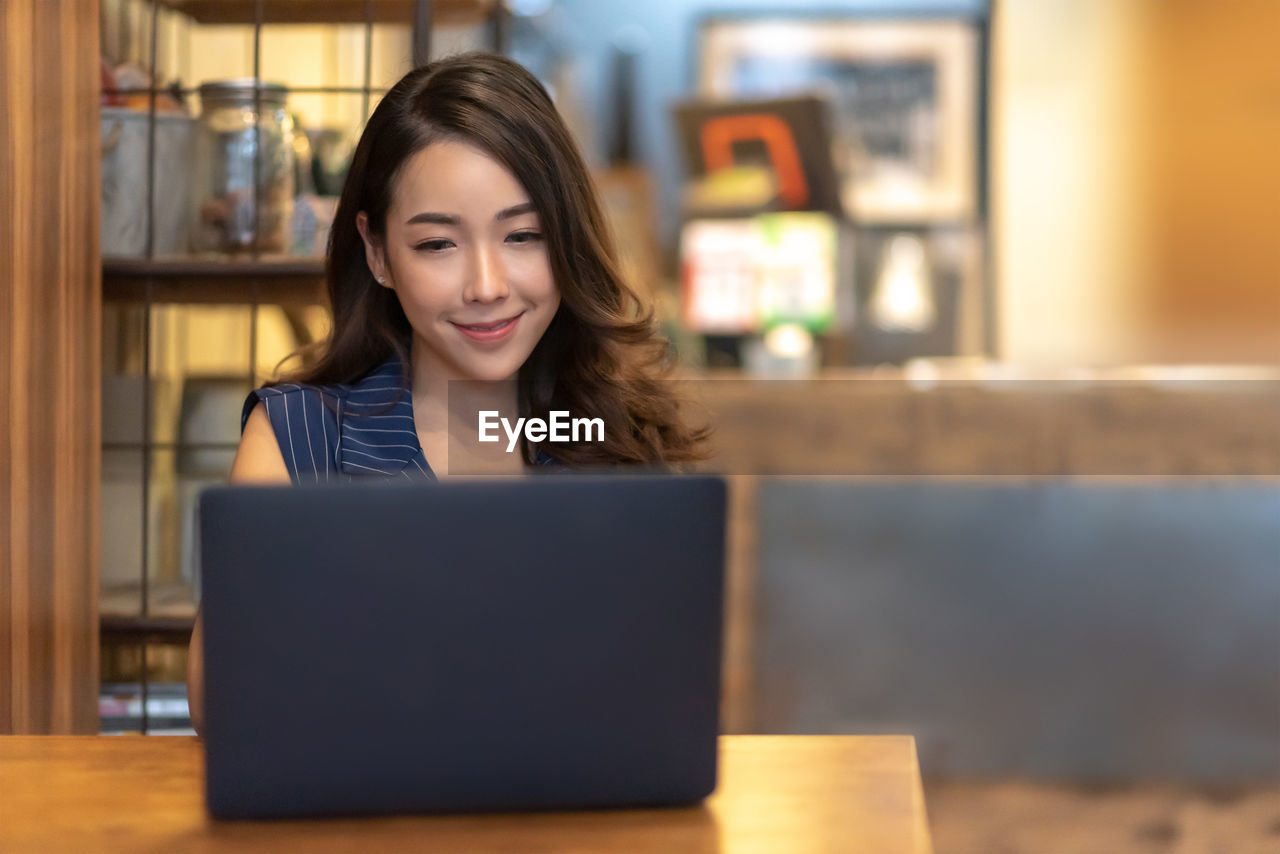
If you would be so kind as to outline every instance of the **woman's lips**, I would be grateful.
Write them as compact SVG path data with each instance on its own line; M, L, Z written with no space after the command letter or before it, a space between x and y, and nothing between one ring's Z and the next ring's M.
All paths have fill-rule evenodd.
M512 318L480 324L463 324L452 322L455 327L464 335L472 340L480 342L493 342L501 340L509 336L514 331L519 320L523 313Z

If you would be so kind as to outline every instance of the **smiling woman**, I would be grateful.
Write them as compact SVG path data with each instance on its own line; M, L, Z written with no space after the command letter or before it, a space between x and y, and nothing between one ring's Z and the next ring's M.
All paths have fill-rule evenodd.
M471 53L436 61L412 71L390 90L372 114L355 152L332 226L326 274L334 324L330 338L301 356L305 367L293 376L250 393L242 413L243 434L231 474L234 481L308 483L377 476L410 480L447 476L478 461L483 472L517 474L536 467L670 467L700 458L707 431L687 426L662 375L669 363L667 343L658 337L653 317L621 276L612 238L585 163L543 86L520 65L499 56ZM477 412L514 416L520 453L504 453L500 445L479 445ZM558 413L607 426L602 437L589 430L566 441L529 425L554 424ZM198 619L189 657L189 695L197 729L201 704L201 633Z
M304 482L370 474L432 477L448 474L450 448L476 441L474 417L454 417L448 397L450 383L481 380L486 386L468 400L519 418L543 418L553 409L602 420L610 427L604 441L545 445L522 440L517 466L669 465L698 458L705 433L686 426L662 377L668 349L634 291L622 280L612 238L583 160L544 87L520 65L498 56L472 52L431 63L407 74L377 106L357 147L332 228L327 275L334 325L331 337L303 357L307 367L286 381L253 392L244 409L245 429L236 469L249 475Z

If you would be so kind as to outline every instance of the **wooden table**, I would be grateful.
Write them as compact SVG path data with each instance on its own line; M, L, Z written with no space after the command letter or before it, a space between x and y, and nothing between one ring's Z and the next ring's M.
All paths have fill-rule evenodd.
M30 852L130 852L352 852L691 852L847 852L928 854L931 848L914 742L910 737L723 736L719 790L702 807L656 810L215 823L206 815L203 799L203 750L198 739L177 737L0 736L0 853L15 854Z

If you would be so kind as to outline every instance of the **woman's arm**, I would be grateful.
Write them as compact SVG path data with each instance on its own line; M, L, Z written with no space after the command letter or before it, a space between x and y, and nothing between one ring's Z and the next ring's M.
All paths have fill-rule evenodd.
M235 483L288 484L291 480L274 432L263 405L259 403L250 414L240 441L231 471L230 480ZM189 646L187 665L187 694L192 725L199 734L203 729L202 619L198 610Z

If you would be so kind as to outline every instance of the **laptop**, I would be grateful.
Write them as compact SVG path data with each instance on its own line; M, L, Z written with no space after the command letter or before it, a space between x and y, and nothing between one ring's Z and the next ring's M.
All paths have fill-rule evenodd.
M203 588L206 784L208 811L217 818L563 809L692 804L715 789L720 677L725 519L725 482L706 476L560 476L437 484L302 487L222 486L204 491L199 506Z

